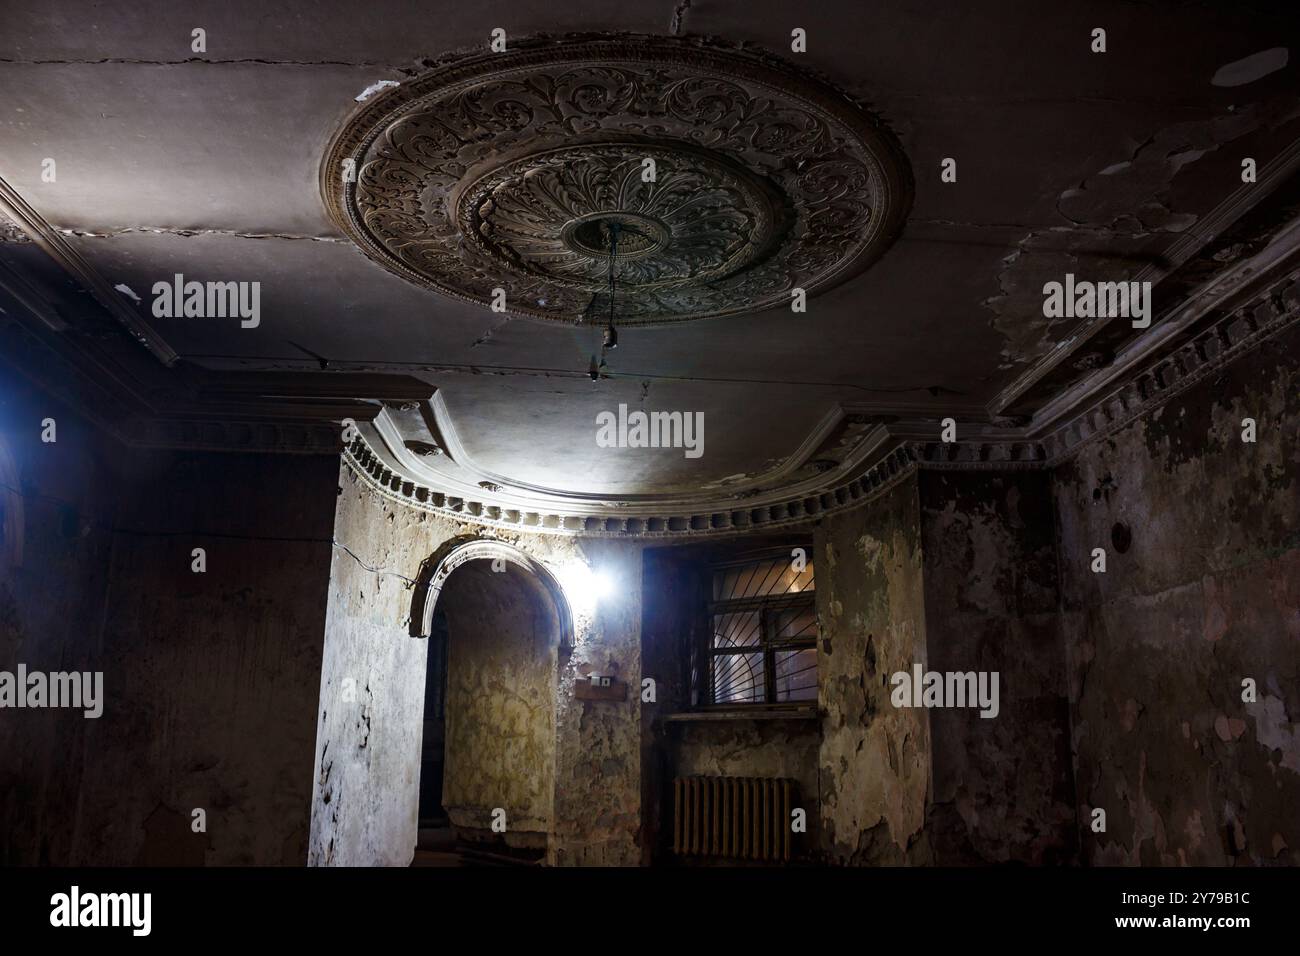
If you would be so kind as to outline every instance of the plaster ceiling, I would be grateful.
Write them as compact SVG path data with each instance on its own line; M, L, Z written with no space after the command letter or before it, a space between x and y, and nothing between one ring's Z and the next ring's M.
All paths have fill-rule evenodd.
M1242 158L1281 164L1300 135L1296 58L1270 72L1223 68L1265 51L1286 48L1295 31L1284 6L1096 3L1045 10L1041 4L998 2L948 11L908 4L668 1L659 5L525 2L272 5L239 1L208 5L47 3L6 10L0 47L0 175L105 282L141 296L125 303L188 365L214 370L393 373L419 377L437 400L385 415L393 446L414 443L412 467L459 468L472 485L631 502L745 490L777 480L795 484L816 474L827 447L850 456L854 415L993 419L1006 409L1034 410L1016 386L1074 335L1078 320L1043 318L1042 285L1072 272L1099 281L1161 276L1208 241L1217 211L1240 199ZM483 51L497 26L511 38L602 33L704 38L789 61L868 109L910 164L915 194L898 238L864 272L818 289L803 314L762 296L740 313L624 329L599 382L588 377L589 360L600 351L600 324L574 325L440 293L366 254L321 194L322 161L353 119L389 95L400 98L455 52ZM247 329L236 319L157 318L149 312L149 289L177 273L199 281L259 281L261 322ZM704 413L705 453L597 446L596 415L618 408ZM502 155L579 146L522 134ZM16 269L37 269L23 243L0 241L0 256ZM1107 29L1107 53L1090 52L1090 31ZM455 453L438 463L420 456L430 443ZM789 49L794 27L807 30L807 53ZM957 159L957 182L941 181L943 159ZM206 30L206 53L190 50L195 27ZM41 180L46 157L57 160L57 181Z

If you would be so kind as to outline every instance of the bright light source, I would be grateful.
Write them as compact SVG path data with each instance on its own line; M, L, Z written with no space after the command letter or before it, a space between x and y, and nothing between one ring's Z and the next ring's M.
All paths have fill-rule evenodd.
M608 571L600 570L592 573L592 581L594 593L598 599L606 599L613 596L615 589L615 582L613 577Z
M559 566L556 570L556 575L574 611L580 613L590 613L598 602L609 598L614 594L616 585L613 575L604 569L594 570L584 562L576 560Z

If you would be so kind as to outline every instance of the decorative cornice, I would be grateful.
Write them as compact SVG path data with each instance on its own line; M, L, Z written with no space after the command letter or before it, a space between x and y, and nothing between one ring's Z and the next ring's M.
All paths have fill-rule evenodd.
M1224 317L1182 345L1154 361L1072 419L1058 427L1043 438L1049 466L1054 466L1076 455L1085 445L1114 434L1136 420L1152 413L1175 396L1220 370L1300 320L1300 276L1294 273Z
M400 409L384 408L362 432L378 459L415 482L456 497L471 498L492 491L494 504L519 510L551 509L563 513L599 514L602 509L628 515L727 509L743 498L751 508L822 491L829 485L847 482L878 457L891 433L880 423L888 418L862 412L865 406L846 404L833 406L794 453L766 472L707 484L688 494L604 494L534 485L484 469L473 460L460 441L455 425L437 390L429 399Z
M452 496L417 483L387 466L360 435L343 451L346 463L381 495L411 507L484 526L526 532L609 537L639 537L654 538L746 532L799 525L867 501L887 491L916 469L916 452L907 445L897 447L859 477L836 488L774 504L752 507L738 506L724 510L618 516L566 514L543 510L531 511L503 507L483 500Z
M305 454L338 454L342 446L339 423L346 418L364 424L381 412L383 402L406 403L429 394L428 384L410 376L333 372L281 374L213 372L181 362L166 369L130 343L116 341L123 333L112 329L106 336L94 327L60 327L30 305L21 316L0 321L0 359L49 394L73 408L127 447L141 448ZM0 269L0 288L19 298L5 270ZM48 306L44 311L63 320Z
M1077 418L1081 410L1097 402L1124 381L1130 381L1148 365L1177 346L1180 340L1200 333L1205 322L1215 315L1232 314L1244 302L1260 295L1268 295L1270 286L1287 281L1300 259L1300 218L1283 225L1258 252L1200 284L1171 312L1121 349L1117 355L1102 356L1083 378L1058 392L1037 409L1033 416L1035 434L1044 434L1062 422Z
M613 537L671 537L734 534L802 525L875 500L917 470L1004 471L1049 469L1065 462L1089 443L1118 431L1300 320L1300 269L1272 283L1170 353L1153 360L1129 380L1046 434L1032 422L961 422L957 441L939 442L940 421L934 418L897 420L877 425L872 446L878 456L850 480L830 481L822 489L747 506L740 500L727 507L618 515L567 513L542 507L531 510L494 504L489 495L455 495L423 485L391 467L360 434L344 451L345 462L381 495L408 506L489 527L527 532Z
M692 494L619 496L529 486L478 466L465 451L433 385L413 377L340 373L222 373L189 366L174 354L133 307L8 185L0 179L0 223L16 223L0 241L27 237L91 293L104 309L58 309L28 278L0 265L0 284L25 312L0 321L0 347L14 367L70 402L130 447L343 454L349 466L390 500L462 521L517 532L652 537L738 534L799 526L873 500L921 469L1005 471L1056 467L1092 442L1113 434L1293 324L1300 315L1296 262L1300 257L1300 221L1268 233L1253 256L1224 268L1200 288L1185 294L1202 271L1183 269L1176 283L1181 302L1123 345L1097 338L1101 323L1083 323L1063 344L1015 381L988 407L844 404L831 408L795 451L776 467L736 482L716 481ZM321 183L335 216L356 215L355 190L338 188L339 160L364 159L388 132L429 105L423 97L449 80L470 85L487 64L516 64L519 78L543 72L564 42L549 39L518 42L519 60L474 55L450 59L362 107L326 157ZM852 132L868 114L846 97L826 96L822 82L794 71L788 91L773 79L789 68L775 58L702 41L657 39L651 64L703 63L710 84L727 80L727 64L735 65L739 102L748 102L745 83L765 94L808 95L808 117ZM504 237L522 220L519 180L537 171L533 149L493 158L490 148L451 185L448 198L476 192L468 205L453 204L453 222L501 239L495 251L510 260ZM801 143L778 145L739 157L726 148L697 188L732 189L757 221L798 211L798 179L785 160ZM1164 277L1228 229L1300 164L1300 142L1261 168L1260 182L1239 190L1175 243L1167 255L1172 267L1136 277ZM1054 370L1069 357L1085 375L1045 400L1029 420L995 417L1034 385L1058 387ZM582 128L582 145L596 162L622 162L631 129ZM647 56L648 38L587 39L586 64ZM905 160L877 175L891 199L904 200L911 186ZM512 137L522 113L486 111L484 135ZM602 123L599 97L568 102L566 118ZM883 244L851 257L836 274L846 276L884 250ZM877 235L892 237L906 203L883 206L889 220ZM398 412L422 417L425 428L416 435L394 424ZM957 441L940 442L940 414L957 419ZM883 130L862 128L863 142L895 148ZM668 140L703 150L686 124ZM345 448L338 424L350 418L360 427ZM591 245L576 225L567 235L578 248ZM831 136L816 163L840 155ZM358 162L359 184L376 187ZM770 179L781 202L763 198ZM659 150L652 137L635 141L649 151ZM1097 354L1080 356L1079 349L1091 339Z
M1159 264L1147 264L1130 281L1156 283L1173 273L1262 202L1300 169L1300 139L1289 145L1259 170L1257 181L1242 185L1191 228L1178 237L1164 254ZM999 392L988 406L989 414L1000 414L1091 341L1111 319L1094 317L1079 324L1050 351ZM1158 343L1151 333L1167 326L1186 307L1180 302L1169 315L1156 318L1151 328L1137 337L1135 344L1149 355L1151 347ZM1193 295L1186 302L1197 302ZM1240 276L1242 269L1233 270Z
M163 339L79 253L4 180L0 178L0 212L17 224L29 238L88 291L106 311L120 321L128 332L164 365L173 365L180 357Z

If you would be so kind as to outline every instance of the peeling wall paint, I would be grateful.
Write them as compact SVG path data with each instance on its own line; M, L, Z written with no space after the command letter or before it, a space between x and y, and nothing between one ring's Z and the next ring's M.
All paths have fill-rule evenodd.
M1300 775L1295 748L1300 719L1300 455L1294 440L1300 429L1300 331L1277 338L1104 442L1090 446L1055 474L1062 581L1062 622L1066 641L1082 846L1086 859L1096 864L1171 865L1295 864L1300 861ZM1106 573L1091 572L1091 551L1098 546L1107 550ZM1243 417L1257 420L1258 443L1241 442ZM1242 702L1242 679L1250 677L1258 684L1257 703ZM1093 807L1106 810L1106 832L1089 827Z
M983 718L978 709L939 708L930 712L934 780L927 827L936 864L1018 863L1033 864L1072 862L1077 848L1064 651L1057 618L1059 596L1051 493L1047 474L1039 472L977 473L923 472L920 477L921 511L929 668L938 671L998 673L999 709L995 717Z
M605 569L615 583L615 595L585 613L575 607L576 647L561 666L557 718L555 830L548 860L559 865L638 865L643 857L639 836L642 819L639 740L641 728L640 701L642 592L642 546L635 542L534 537L527 545L542 560L554 565L581 555L590 565ZM628 700L621 702L576 700L572 685L595 671L629 683Z
M1222 149L1249 156L1259 147L1258 139L1300 118L1294 96L1284 91L1153 130L1144 139L1131 141L1131 152L1102 158L1083 153L1093 165L1075 183L1063 183L1056 202L1059 224L1027 231L1005 258L996 277L997 291L981 303L993 314L990 324L1003 340L1001 368L1008 369L1040 360L1076 329L1079 319L1044 317L1044 283L1062 281L1068 272L1085 279L1134 279L1148 266L1161 266L1174 238L1193 229L1210 211L1203 204L1217 182L1206 158Z
M930 723L926 710L894 708L890 701L889 675L926 659L925 619L917 481L913 475L881 498L858 509L827 518L816 533L817 607L821 635L818 656L822 729L819 763L823 842L830 861L855 864L925 863L930 855L922 834L930 775Z
M407 554L401 542L412 515L391 510L392 506L357 483L345 465L341 474L334 537L370 566L388 571L377 575L337 548L331 570L318 717L309 863L313 865L406 865L412 857L417 835L418 791L427 641L411 639L406 628L412 598L405 578L413 579L422 555ZM453 526L442 530L448 538L463 530Z
M441 608L447 615L449 637L446 712L446 762L443 801L457 830L473 828L489 833L495 808L506 811L506 842L511 844L522 831L539 838L543 848L553 820L557 649L560 641L560 622L548 598L513 565L495 573L488 562L478 561L457 568L444 586Z
M673 774L783 775L799 779L820 859L844 864L1049 863L1216 865L1300 864L1300 578L1299 331L1280 336L1049 474L921 472L857 509L825 518L816 531L820 723L656 724L685 694L677 639L692 607L684 580L643 569L643 543L536 535L500 536L556 571L577 560L610 572L616 594L599 604L574 594L575 647L553 648L550 627L496 592L448 589L447 615L480 618L488 606L523 629L493 628L459 686L474 708L464 808L525 807L511 822L545 838L548 862L632 866L653 858L659 788ZM405 865L415 845L426 642L409 637L410 580L438 546L475 528L389 502L328 457L134 453L129 458L59 411L60 443L45 447L28 427L48 406L14 388L0 412L18 486L40 495L3 497L6 529L21 506L24 534L0 549L0 666L104 670L108 701L99 722L56 710L0 713L0 863ZM916 661L938 670L998 670L1002 712L992 721L967 712L894 709L887 679ZM596 670L629 683L626 702L576 701L573 684ZM516 725L525 757L479 741ZM535 669L507 651L526 639L549 649ZM643 658L661 693L654 706L639 701ZM207 547L208 572L190 572L190 548ZM192 833L189 812L207 811L208 834ZM1107 572L1090 571L1093 547L1107 550ZM1240 441L1244 417L1256 419L1257 443ZM1089 828L1094 807L1108 811L1104 834ZM517 793L519 765L540 767ZM1256 682L1256 700L1242 701L1242 678Z
M391 572L377 576L336 551L331 578L317 745L317 783L313 802L310 862L325 865L404 865L411 860L417 836L418 784L427 643L409 636L410 586L423 562L444 542L476 532L473 526L398 505L375 493L346 466L342 467L335 535L372 566ZM641 861L640 698L632 692L625 702L581 701L573 697L574 682L595 671L640 685L640 546L635 543L540 535L500 535L497 539L516 546L555 572L576 561L604 569L617 584L610 599L592 604L583 594L573 595L575 647L559 656L555 705L553 821L546 856L551 864L635 865ZM364 706L343 701L343 681L350 678L369 690Z

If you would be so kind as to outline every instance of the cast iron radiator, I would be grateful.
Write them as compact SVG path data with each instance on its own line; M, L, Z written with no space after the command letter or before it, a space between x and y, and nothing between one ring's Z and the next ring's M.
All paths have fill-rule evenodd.
M710 777L695 776L674 778L674 853L683 856L703 856L750 860L785 862L791 857L791 821L794 781L786 778Z

